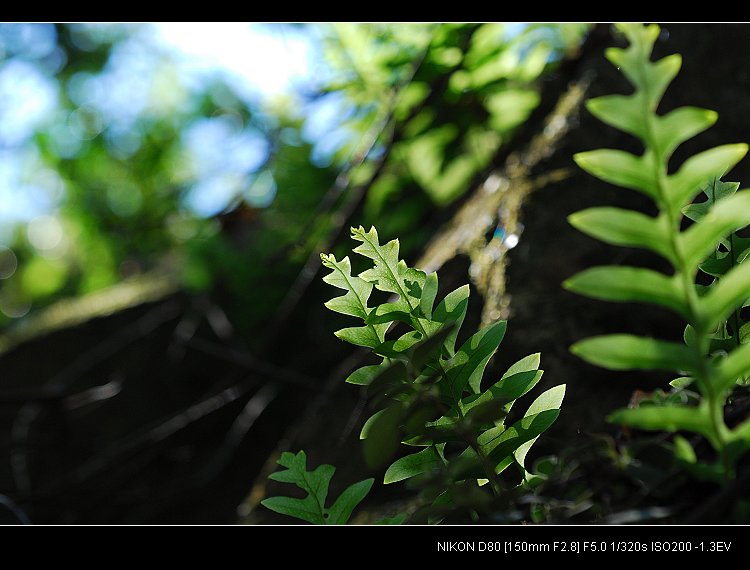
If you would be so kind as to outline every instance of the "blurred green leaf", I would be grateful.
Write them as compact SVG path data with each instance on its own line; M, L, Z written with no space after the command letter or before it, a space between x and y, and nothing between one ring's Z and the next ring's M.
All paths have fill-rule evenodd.
M569 222L577 229L593 237L614 245L645 248L654 251L673 262L673 254L668 244L669 229L666 217L653 218L638 212L610 207L597 207L579 211L569 216Z
M509 89L490 96L486 99L485 104L490 114L490 123L493 128L501 132L508 131L516 127L525 121L533 110L538 106L540 98L536 92L531 90Z
M607 149L603 149L576 154L573 158L579 166L591 174L607 182L641 192L653 199L657 199L657 182L653 175L654 169L654 158L649 152L639 157L623 151Z
M572 352L591 363L607 368L615 370L639 369L692 370L694 366L693 353L688 347L675 343L648 338L622 334L592 337L575 343L571 348Z
M671 432L686 430L702 434L711 439L713 438L712 429L706 408L700 408L681 406L648 406L644 407L617 410L608 417L609 421L620 424L624 424L635 428L647 430L662 430Z
M363 449L366 462L372 468L379 467L389 460L398 448L401 440L401 431L400 427L404 417L405 410L401 404L394 404L373 415L365 424L359 438L363 440Z
M46 297L53 294L63 287L68 276L68 269L63 262L56 260L51 260L40 257L34 257L20 268L21 285L28 295L35 299Z
M589 269L579 273L562 283L568 290L595 298L613 301L629 301L648 302L664 306L687 318L689 311L678 279L661 274L652 270L632 267L604 266Z

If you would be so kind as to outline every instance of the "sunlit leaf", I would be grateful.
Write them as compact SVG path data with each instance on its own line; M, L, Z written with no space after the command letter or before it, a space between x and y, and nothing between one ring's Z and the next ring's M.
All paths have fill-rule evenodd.
M559 415L560 409L548 409L535 414L526 416L498 434L491 430L480 436L479 443L492 462L496 466L496 472L498 472L510 463L513 457L513 453L526 443L533 440L550 427Z
M576 154L573 158L579 166L593 175L607 182L641 192L652 198L657 198L658 195L653 156L649 153L639 157L623 151L608 149L602 149Z
M714 111L693 107L680 107L653 121L653 145L659 152L661 156L669 157L678 146L713 125L718 120L718 114Z
M442 465L442 461L433 447L428 447L421 451L401 458L392 464L387 470L384 477L384 483L388 484L404 480L436 469Z
M490 358L498 348L505 334L507 323L503 321L499 321L479 331L469 338L448 363L446 371L446 393L456 401L467 386L478 394L484 370Z
M435 323L430 329L431 334L438 326L450 323L455 323L455 327L448 336L445 341L445 346L451 356L455 353L455 344L457 335L465 317L468 304L468 299L470 290L468 285L464 285L449 294L435 308L431 322Z
M562 404L564 398L566 386L563 384L550 389L541 394L529 407L524 416L525 417L533 416L540 413L551 410L559 410ZM539 435L525 442L514 451L514 456L516 460L521 467L525 467L525 459L528 452L537 439Z
M613 301L634 301L658 304L668 308L686 317L689 316L689 310L679 280L648 269L617 266L603 266L589 269L579 273L565 281L563 285L569 290L595 298Z
M614 245L645 248L654 251L672 262L674 256L669 244L669 228L665 217L654 218L638 212L610 207L597 207L579 211L569 216L570 223L579 230L598 239Z

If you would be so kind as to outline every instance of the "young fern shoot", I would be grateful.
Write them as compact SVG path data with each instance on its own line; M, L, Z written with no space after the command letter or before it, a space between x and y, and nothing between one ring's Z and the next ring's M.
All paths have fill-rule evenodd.
M673 54L653 63L650 56L660 28L655 25L626 24L618 26L631 44L625 49L609 48L605 55L627 78L635 89L631 95L611 95L588 100L587 109L603 122L639 138L645 149L640 157L620 150L604 149L576 154L575 161L585 170L604 181L645 194L657 204L659 215L652 217L633 211L609 207L590 208L571 215L570 223L583 232L610 244L650 249L667 260L673 267L672 276L644 268L609 266L590 268L567 280L564 285L573 291L599 299L650 303L666 307L685 320L689 328L685 344L623 334L592 337L575 343L570 349L588 362L611 369L665 369L693 379L702 397L697 407L674 402L665 405L619 410L610 417L612 421L647 430L686 431L704 435L719 455L717 463L698 467L694 451L683 437L675 441L678 458L704 477L717 480L732 477L737 459L750 448L750 420L730 429L724 419L724 408L728 395L740 379L750 374L750 344L734 343L722 353L711 353L712 335L750 298L750 263L736 263L722 268L717 281L707 289L695 286L696 273L716 255L718 244L738 229L750 224L750 190L730 191L722 199L702 203L696 216L696 206L689 205L707 183L721 176L741 160L748 150L747 144L729 144L710 149L687 159L674 174L669 174L668 163L673 151L681 144L716 123L716 112L687 106L660 116L656 111L664 92L681 67L681 57ZM682 232L683 211L695 222Z

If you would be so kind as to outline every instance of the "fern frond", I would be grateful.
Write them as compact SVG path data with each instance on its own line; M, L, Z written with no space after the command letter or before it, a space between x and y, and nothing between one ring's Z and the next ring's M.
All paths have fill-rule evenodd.
M750 223L750 190L737 190L738 185L720 182L719 178L741 160L749 148L745 143L719 146L688 158L673 174L669 173L669 159L678 146L717 122L716 112L687 106L663 115L656 113L663 94L680 69L681 57L673 54L655 62L650 57L660 29L657 25L624 24L617 26L630 43L626 49L609 48L605 56L620 69L634 87L633 94L604 96L588 101L588 110L603 122L639 138L645 149L640 156L609 148L577 154L574 159L582 169L607 182L640 192L652 199L660 211L656 217L614 208L595 208L572 215L570 221L577 229L615 245L643 247L662 255L675 269L671 276L645 269L629 267L594 267L565 281L566 288L587 296L615 301L650 303L668 307L687 321L686 345L629 335L607 335L578 341L571 350L591 363L611 369L666 369L695 380L704 399L698 408L674 403L665 408L636 408L615 413L611 419L642 429L685 430L703 434L721 455L721 467L714 471L732 475L730 441L738 439L725 424L722 411L727 392L739 377L750 374L750 350L735 348L722 362L708 359L716 332L750 297L750 266L731 258L716 248L734 242L734 232ZM701 296L694 282L699 268L719 279ZM694 220L691 226L681 231L683 214ZM690 204L701 191L709 197L705 202ZM740 326L736 323L732 327L739 339Z
M379 408L366 422L361 433L365 458L371 466L383 465L402 443L423 448L394 462L386 471L384 482L389 483L416 477L446 477L456 485L467 479L492 482L491 488L497 495L502 489L495 476L515 462L522 474L520 485L529 479L524 463L530 446L557 418L565 389L564 384L542 394L520 419L508 428L504 421L516 400L531 390L541 377L539 354L531 355L512 366L500 380L483 389L482 383L486 366L497 350L506 332L507 322L499 321L473 334L456 351L456 339L468 308L469 286L462 286L447 295L436 305L439 277L408 266L399 256L399 240L381 243L376 229L352 228L352 238L360 243L353 251L372 261L372 267L353 277L348 257L338 263L333 256L322 255L324 265L333 271L324 281L348 292L325 305L335 311L362 319L366 325L338 337L353 343L368 346L383 359L380 364L363 367L349 375L348 382L367 386L368 393ZM373 288L395 295L394 300L374 307L367 307ZM388 339L388 329L397 320L412 329L396 337ZM451 490L440 495L441 508L451 502ZM459 451L447 450L447 441L457 445Z

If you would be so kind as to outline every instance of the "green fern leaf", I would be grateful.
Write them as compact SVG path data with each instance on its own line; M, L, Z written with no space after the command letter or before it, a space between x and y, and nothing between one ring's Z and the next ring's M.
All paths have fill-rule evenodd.
M488 327L479 331L469 338L456 354L447 364L445 372L446 376L446 383L444 387L444 392L453 402L457 402L467 386L475 393L479 393L484 370L489 360L497 350L505 334L507 326L506 321L499 321Z
M685 345L632 335L619 334L591 337L576 343L570 348L572 352L591 363L610 369L617 370L639 369L650 370L694 370L695 364L693 352Z
M569 221L573 227L591 236L613 245L643 248L652 250L671 262L675 262L673 249L669 243L669 224L666 216L654 218L641 213L612 207L598 207L579 211L569 216Z
M675 431L684 429L704 435L720 453L724 476L731 476L733 462L741 453L736 445L729 445L734 433L725 424L719 412L729 390L738 379L750 377L750 348L742 343L740 308L750 300L750 265L741 263L750 253L735 232L750 223L750 190L737 190L738 185L718 180L747 154L747 144L721 145L690 157L671 175L669 161L671 154L681 144L711 126L718 119L715 112L686 106L662 116L656 114L662 95L681 67L681 57L673 54L653 63L650 56L660 28L656 25L624 24L617 26L630 43L626 49L610 48L605 54L636 88L631 95L612 95L590 100L586 107L601 120L640 139L645 149L640 157L612 149L596 150L576 155L575 160L585 170L607 182L644 193L655 202L660 212L656 218L613 208L595 208L571 215L571 224L586 233L615 245L648 248L668 260L675 269L671 277L645 269L622 267L592 268L565 281L566 288L599 299L658 304L674 311L686 319L685 345L629 335L608 335L585 339L572 345L571 350L589 362L614 370L641 369L663 369L689 375L680 378L695 383L704 398L698 408L663 404L618 411L610 419L643 429ZM694 285L698 268L718 278L710 288ZM708 360L717 349L730 352L724 359ZM687 230L680 231L683 214L694 222ZM708 197L706 201L690 204L701 191ZM730 316L734 347L727 331Z
M329 509L325 507L331 480L336 470L332 465L321 465L312 471L307 471L307 457L303 450L295 454L284 452L277 463L286 469L270 474L269 478L280 482L293 484L308 493L304 499L285 497L272 497L261 501L262 505L276 512L319 525L339 525L347 523L354 509L366 496L375 482L372 478L350 485L339 497Z
M490 477L495 494L501 490L494 476L515 461L522 465L527 451L537 437L555 421L560 409L542 409L534 403L525 417L511 426L509 434L503 439L505 418L516 400L531 390L541 379L540 354L533 354L514 364L501 379L484 391L481 386L486 366L497 350L506 332L507 322L499 321L475 333L456 351L456 338L468 310L469 286L465 285L446 295L437 305L438 277L410 267L399 256L398 239L381 244L376 229L352 228L352 238L360 243L353 251L371 260L374 265L353 278L348 258L338 262L331 256L322 256L324 263L335 271L326 281L347 291L345 295L326 304L330 309L364 319L366 326L343 329L336 333L340 338L369 347L384 360L379 364L365 366L349 375L347 382L365 386L372 405L382 408L366 421L361 433L365 458L369 465L377 466L393 455L400 443L426 448L395 461L386 471L383 482L390 483L422 475L429 479L463 481L464 476L476 478L480 483ZM395 296L388 302L371 308L366 305L374 288ZM388 330L394 321L401 321L411 329L388 339ZM480 444L485 440L494 456L489 464ZM446 492L441 495L446 509L453 495ZM461 444L469 446L463 454Z
M373 226L368 232L361 227L352 229L352 238L361 242L353 251L373 260L375 266L360 274L361 278L373 284L377 289L398 295L398 300L392 303L388 303L380 306L376 315L382 315L392 313L400 313L412 316L416 318L423 317L420 308L422 293L427 278L424 272L408 267L404 261L399 259L399 241L395 239L380 245L377 231Z
M699 433L710 439L714 438L710 417L706 408L698 407L676 406L648 406L636 408L621 409L610 415L609 420L618 423L625 424L638 429L651 430L660 430L672 432L683 430Z
M437 451L432 447L428 447L423 450L406 456L393 463L387 470L384 477L384 483L388 484L400 481L420 475L441 467L443 463Z
M327 283L347 291L345 295L332 299L325 303L326 307L336 312L361 318L366 321L373 309L367 307L368 300L373 288L373 284L351 274L351 265L348 257L344 257L339 263L332 254L320 254L324 266L333 271L322 279ZM341 339L356 345L374 348L383 342L389 324L367 324L361 327L352 327L340 330L335 333Z
M628 301L647 302L662 305L686 317L689 315L689 309L682 293L680 280L675 277L669 277L651 270L632 267L604 266L589 269L578 274L562 283L568 290L599 299L614 301Z

